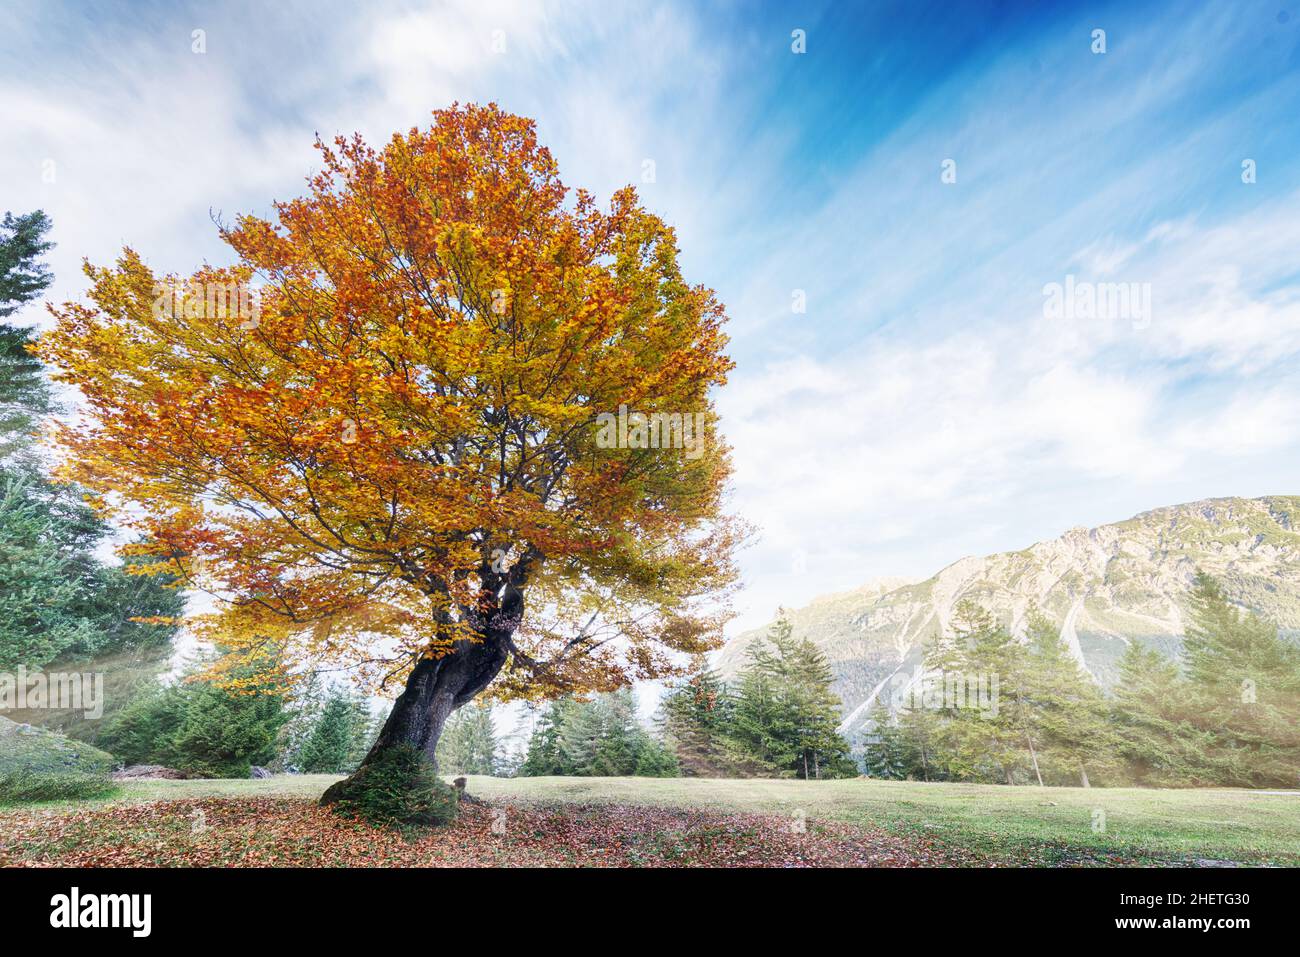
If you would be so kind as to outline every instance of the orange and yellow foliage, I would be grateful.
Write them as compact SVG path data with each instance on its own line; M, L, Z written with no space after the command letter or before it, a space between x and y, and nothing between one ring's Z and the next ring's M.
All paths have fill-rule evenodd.
M158 276L129 248L112 269L88 266L89 302L64 304L38 351L85 399L85 416L55 429L66 477L84 484L116 518L152 543L133 550L170 558L138 570L176 573L219 600L195 626L244 659L272 643L294 662L332 662L380 679L404 673L418 656L440 656L459 638L481 636L484 610L497 613L504 588L516 587L528 602L496 694L537 697L569 689L603 689L675 672L719 641L741 528L722 512L730 452L717 434L711 394L729 372L722 307L710 290L683 280L673 231L624 188L602 209L587 192L567 190L531 122L488 105L437 111L432 127L396 136L380 151L355 138L318 144L324 163L303 197L277 204L274 222L246 215L221 232L237 263L184 276ZM597 441L596 417L620 408L702 414L710 429L702 455L678 448L607 448ZM172 301L165 289L258 286L255 312Z

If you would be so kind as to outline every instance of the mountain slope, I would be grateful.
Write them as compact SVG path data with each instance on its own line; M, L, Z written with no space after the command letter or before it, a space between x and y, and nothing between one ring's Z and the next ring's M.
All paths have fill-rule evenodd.
M967 597L987 608L1016 633L1022 633L1027 611L1035 605L1058 624L1075 654L1100 683L1110 684L1126 643L1137 640L1175 653L1181 640L1191 582L1198 567L1222 579L1230 598L1291 632L1300 631L1300 497L1212 499L1149 511L1129 520L1092 529L1078 528L1020 551L959 560L923 582L899 584L888 582L818 599L806 607L788 613L796 635L809 637L825 652L836 675L835 689L844 703L846 732L860 730L873 694L895 671L909 672L920 663L923 641L946 629L958 602ZM767 628L748 631L727 642L717 664L724 677L732 678L744 664L748 647Z

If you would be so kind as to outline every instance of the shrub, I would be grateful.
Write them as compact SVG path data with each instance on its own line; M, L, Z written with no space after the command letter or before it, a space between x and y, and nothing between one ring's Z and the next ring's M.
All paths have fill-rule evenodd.
M372 762L362 767L351 777L331 787L322 799L338 813L359 818L373 824L403 828L436 826L449 823L456 818L459 798L456 790L440 780L431 762L417 749L409 745L397 745L380 752Z
M201 682L190 685L183 721L170 738L171 766L195 775L218 778L248 778L252 764L264 765L274 757L278 732L285 719L282 698L274 694L230 692Z
M110 797L118 792L118 787L104 774L80 771L57 773L21 769L0 775L0 804L9 804L72 800L86 800Z
M278 733L285 720L282 697L269 693L237 693L199 681L185 682L145 694L124 708L104 730L98 741L124 764L159 764L202 777L246 778L253 764L267 764L274 756Z
M96 742L124 765L149 764L166 764L173 757L167 750L167 743L180 725L184 717L186 703L183 689L178 686L163 688L152 688L134 698L111 719L100 732Z
M636 766L633 772L634 776L655 777L680 777L680 768L676 754L660 742L646 736L638 754Z

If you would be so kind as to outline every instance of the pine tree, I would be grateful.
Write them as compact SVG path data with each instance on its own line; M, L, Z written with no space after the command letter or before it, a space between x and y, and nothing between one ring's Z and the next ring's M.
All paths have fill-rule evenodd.
M7 212L0 224L0 460L4 460L24 443L37 418L50 411L50 393L39 363L26 348L34 341L33 329L12 325L9 320L22 307L37 298L54 279L40 258L54 246L44 238L50 227L50 220L41 210L17 217Z
M1089 770L1110 774L1116 770L1118 743L1109 720L1109 708L1101 690L1070 651L1058 628L1037 609L1031 609L1027 623L1027 655L1023 660L1026 673L1017 685L1023 695L1027 720L1025 734L1035 772L1041 784L1043 773L1054 779L1074 779L1085 788L1091 786Z
M369 731L369 715L363 703L353 695L342 691L335 691L326 698L297 756L296 765L303 773L321 773L336 774L349 772L355 768L359 749L358 742Z
M864 749L864 766L868 777L892 780L908 778L908 765L902 731L884 702L878 699L873 705L868 717L869 732Z
M683 775L701 777L722 777L747 776L755 770L747 764L730 735L734 724L735 700L730 690L714 671L705 667L665 698L663 705L663 730Z
M794 639L790 622L782 612L764 640L751 645L749 662L741 673L731 736L745 747L754 759L783 773L806 778L853 775L857 771L849 757L849 745L838 732L840 701L829 688L834 676L823 655L811 641Z
M1300 648L1280 637L1277 627L1231 604L1221 584L1203 573L1197 574L1192 594L1192 617L1182 648L1190 690L1190 723L1214 738L1204 757L1215 779L1222 784L1247 787L1292 787L1300 773Z
M437 761L439 771L444 774L469 775L493 775L497 773L498 753L491 707L486 705L470 704L459 708L448 720L438 744Z

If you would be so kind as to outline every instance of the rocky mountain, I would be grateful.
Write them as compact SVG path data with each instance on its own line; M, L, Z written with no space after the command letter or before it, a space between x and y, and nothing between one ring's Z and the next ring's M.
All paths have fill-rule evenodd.
M826 654L836 674L835 689L844 703L844 731L852 737L860 730L874 698L894 674L910 674L921 661L923 642L946 629L958 602L969 597L990 611L1017 634L1023 633L1027 611L1035 605L1058 624L1076 656L1102 685L1112 683L1124 647L1133 640L1155 645L1173 655L1181 643L1191 583L1198 567L1221 579L1233 600L1277 624L1287 632L1300 635L1300 497L1216 498L1145 512L1129 520L1092 529L1078 528L1020 551L960 559L923 582L880 579L853 591L819 598L806 607L788 613L796 636L809 636ZM766 627L735 636L720 653L718 669L731 679L745 663L748 645L767 631Z

